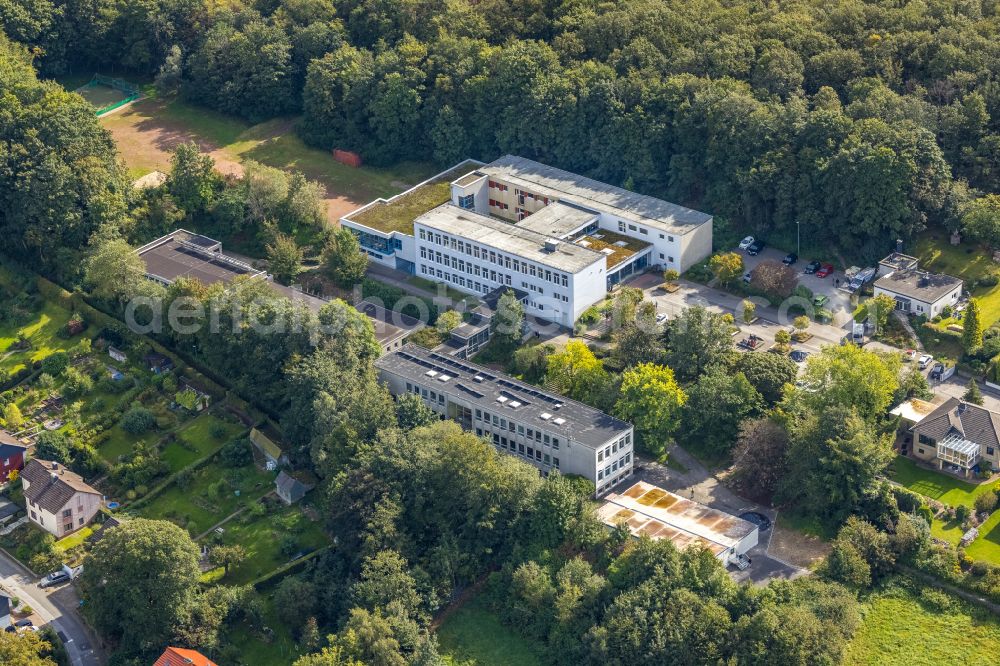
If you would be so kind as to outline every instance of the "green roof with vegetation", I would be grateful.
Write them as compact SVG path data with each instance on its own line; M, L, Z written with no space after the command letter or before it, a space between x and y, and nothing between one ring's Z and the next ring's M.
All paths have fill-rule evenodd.
M449 201L451 196L450 183L458 177L474 169L469 166L463 166L444 173L439 176L385 202L377 202L359 213L348 215L349 220L384 233L399 232L412 235L414 218Z

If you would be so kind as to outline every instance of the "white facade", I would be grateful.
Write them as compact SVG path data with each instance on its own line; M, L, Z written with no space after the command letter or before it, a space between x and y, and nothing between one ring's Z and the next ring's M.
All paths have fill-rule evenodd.
M915 315L923 315L930 319L939 315L946 306L955 306L961 298L963 285L960 281L951 288L943 293L932 297L922 297L908 291L903 291L893 288L891 284L880 279L874 286L874 295L886 294L896 300L896 309Z
M557 469L560 473L579 475L593 482L599 497L633 473L633 426L590 407L541 390L472 363L456 361L412 345L406 345L401 351L388 354L375 361L380 379L394 396L409 392L420 396L426 404L443 417L454 420L465 429L491 441L498 450L530 463L545 474Z
M517 157L506 156L487 165L468 161L444 173L452 176L467 164L470 171L450 182L450 207L469 213L463 226L452 225L448 234L458 242L486 246L488 252L503 252L503 272L473 256L472 267L467 266L468 256L448 255L448 266L440 246L432 249L426 235L431 225L420 221L433 211L422 211L415 216L412 233L375 228L358 222L376 207L402 205L417 190L441 182L442 174L390 200L378 200L342 218L341 225L352 230L373 262L443 283L465 293L484 294L501 285L529 292L526 314L570 327L589 306L603 299L611 288L625 278L651 268L685 271L712 253L712 216ZM559 264L539 260L537 253L520 242L529 233L537 234L539 247L544 237L565 247L573 244L577 260ZM483 224L515 236L509 242L491 233L492 245L478 240ZM559 270L565 277L551 282L545 270ZM585 260L577 248L590 251L591 261ZM457 259L462 269L457 273L450 264ZM500 222L500 226L488 225L485 220Z

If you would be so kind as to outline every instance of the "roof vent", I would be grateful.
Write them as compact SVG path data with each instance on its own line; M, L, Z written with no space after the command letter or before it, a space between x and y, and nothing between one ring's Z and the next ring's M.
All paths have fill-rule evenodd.
M566 419L561 417L560 417L553 419L553 423L557 424L558 425L562 425L566 423Z
M543 412L539 417L543 420L548 420L552 418L551 414L547 412Z
M555 252L559 246L559 242L554 239L547 239L545 242L544 247L547 252Z
M506 403L508 400L508 398L504 396L501 396L496 399L496 401L502 404Z
M428 370L425 374L425 375L430 377L434 377L438 375L438 372L434 370Z
M960 400L960 401L957 408L957 413L959 414L963 414L967 409L967 404L964 400Z
M442 374L437 377L438 381L445 382L449 381L451 379L450 375Z
M516 401L510 401L508 405L511 408L515 408L520 407L522 403L518 401L514 400Z
M482 383L485 379L480 375L476 375L473 377L473 381L478 383Z
M50 482L55 483L58 479L58 474L54 471L50 473Z

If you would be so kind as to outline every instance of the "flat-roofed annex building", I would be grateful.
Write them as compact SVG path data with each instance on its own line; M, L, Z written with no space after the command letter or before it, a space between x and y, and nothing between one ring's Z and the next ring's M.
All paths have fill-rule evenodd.
M734 560L758 544L758 527L748 521L675 494L641 480L623 492L608 495L605 502L597 511L598 517L611 528L624 523L634 537L647 536L652 539L670 539L680 550L696 544L706 548L725 564Z
M553 470L582 476L594 482L597 495L602 495L617 483L630 476L633 469L633 426L586 405L546 391L484 367L409 344L397 351L384 355L375 362L381 380L395 396L408 392L419 396L437 413L458 423L466 430L488 439L501 451L529 462L546 475Z
M603 183L521 157L507 155L487 165L468 160L391 199L379 199L341 218L341 225L351 230L374 262L446 284L460 291L481 295L503 286L529 291L526 313L570 328L585 308L600 300L622 279L653 267L683 272L712 253L712 215Z

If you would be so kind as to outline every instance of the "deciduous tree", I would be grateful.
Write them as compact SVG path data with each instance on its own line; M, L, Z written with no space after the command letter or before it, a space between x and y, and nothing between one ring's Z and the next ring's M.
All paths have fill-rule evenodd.
M682 409L687 400L687 396L677 383L672 368L645 363L629 369L623 373L620 395L615 407L615 415L634 424L640 446L657 457L665 454L667 446L680 423Z
M347 229L341 228L333 232L324 250L324 259L327 271L332 279L339 285L346 288L359 283L364 277L368 264L368 255L361 251L357 237Z

